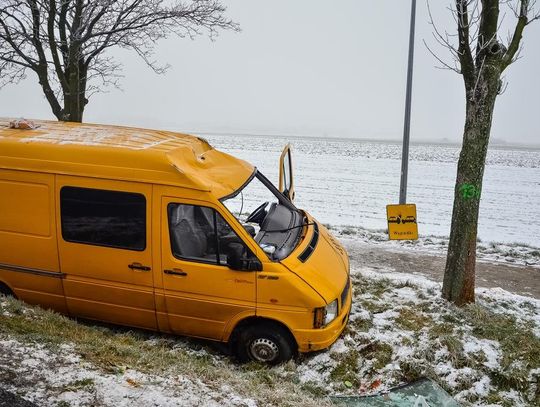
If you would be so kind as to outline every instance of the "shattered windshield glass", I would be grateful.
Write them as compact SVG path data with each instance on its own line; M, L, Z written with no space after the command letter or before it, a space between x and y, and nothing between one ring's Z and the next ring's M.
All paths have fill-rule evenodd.
M301 235L303 223L303 214L286 198L257 170L252 177L242 188L231 195L220 200L244 227L272 260L280 260L288 256L295 248Z

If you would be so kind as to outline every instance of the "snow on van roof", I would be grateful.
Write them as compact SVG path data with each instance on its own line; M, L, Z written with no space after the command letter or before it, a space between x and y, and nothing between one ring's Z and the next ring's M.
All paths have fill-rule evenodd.
M206 140L193 136L174 132L114 126L74 123L69 122L33 121L35 129L22 129L10 128L10 120L0 118L0 168L34 170L46 172L99 177L175 185L212 192L219 197L230 194L240 187L254 171L254 167L244 161L214 149Z
M189 135L178 133L143 129L115 126L63 122L41 121L32 121L37 127L33 129L15 129L9 128L9 120L0 118L0 137L17 137L21 143L49 143L63 145L72 144L76 145L114 147L141 150L159 147L170 142L168 150L182 144L188 144L197 143L205 140Z

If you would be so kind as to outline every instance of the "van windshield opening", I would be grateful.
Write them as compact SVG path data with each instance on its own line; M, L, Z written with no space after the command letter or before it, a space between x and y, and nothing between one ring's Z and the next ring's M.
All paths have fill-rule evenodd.
M292 252L299 242L303 227L305 223L303 214L261 173L256 170L250 179L238 190L220 200L250 234L271 260L281 260L285 258Z

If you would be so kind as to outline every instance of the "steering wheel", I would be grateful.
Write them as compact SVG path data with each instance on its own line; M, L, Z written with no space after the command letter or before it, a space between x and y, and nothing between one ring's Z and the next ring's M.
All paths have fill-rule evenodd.
M255 223L259 224L263 221L266 216L266 212L265 209L268 204L269 204L269 201L266 201L255 209L248 217L246 220L247 223Z

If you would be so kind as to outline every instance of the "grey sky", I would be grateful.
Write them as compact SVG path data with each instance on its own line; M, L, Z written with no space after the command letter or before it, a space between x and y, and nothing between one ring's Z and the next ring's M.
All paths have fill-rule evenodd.
M215 43L203 37L192 40L173 38L158 44L156 58L172 66L166 75L156 75L131 53L115 49L115 54L124 64L123 92L112 88L108 93L93 96L85 113L85 121L122 124L196 132L237 132L291 134L322 136L398 139L402 134L410 1L326 0L227 0L228 15L242 26L242 33L223 32ZM435 69L436 62L423 45L424 38L445 58L449 52L437 47L431 35L426 3L419 0L418 7L411 140L416 141L447 138L452 141L461 140L464 111L462 78L453 72ZM508 89L497 101L492 137L515 143L540 144L538 120L540 113L540 21L525 28L523 58L507 70ZM0 116L54 118L41 94L33 74L29 72L27 81L0 90ZM442 29L455 30L452 18L446 8L448 1L431 0L431 8ZM508 14L505 21L509 22L514 17Z

